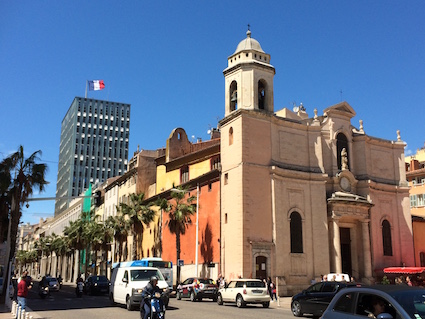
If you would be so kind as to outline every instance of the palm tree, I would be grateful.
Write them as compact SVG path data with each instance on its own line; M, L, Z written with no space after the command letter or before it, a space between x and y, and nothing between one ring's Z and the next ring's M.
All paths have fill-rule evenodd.
M37 163L41 154L40 150L33 153L27 158L25 158L22 144L18 149L18 151L3 159L0 165L0 179L1 197L3 202L0 206L2 210L10 207L10 242L8 243L10 250L6 257L6 274L9 273L8 265L11 258L15 253L15 248L16 238L18 227L22 213L21 208L27 201L29 197L33 194L33 190L36 189L40 192L44 191L45 187L48 183L45 179L47 169L47 165L43 163ZM5 295L6 285L3 285L3 296ZM6 212L2 212L3 217Z
M178 284L180 281L180 267L178 261L180 258L181 249L180 246L180 235L184 235L187 227L191 224L191 216L196 212L196 208L193 204L194 201L196 201L196 196L191 196L187 197L186 201L184 200L188 191L189 190L179 187L178 186L177 191L171 191L171 198L169 201L165 201L159 200L158 203L161 209L168 213L168 220L166 221L166 225L171 233L176 235L176 246L177 268L177 278Z
M135 260L139 259L138 248L140 242L140 247L142 247L143 236L144 226L148 226L154 219L156 212L151 208L155 203L148 203L145 205L143 204L144 200L144 193L137 194L133 193L134 194L130 194L130 204L120 203L118 209L123 215L128 217L130 221L131 227L131 232L133 236L132 259ZM143 250L142 252L142 258L143 256Z
M84 235L84 225L85 223L83 219L87 215L84 213L82 213L82 218L80 218L75 221L70 221L69 225L65 227L64 231L64 235L68 237L69 245L73 251L77 251L77 255L76 258L78 262L78 274L82 273L81 272L80 263L80 251L86 247L86 239Z
M60 274L62 271L62 267L63 261L62 259L66 249L65 242L65 240L63 236L53 236L52 240L52 244L51 247L53 252L54 250L56 257L56 265L55 270L56 268L56 274L54 275ZM59 257L61 260L61 268L59 272L59 269Z
M130 230L130 224L128 220L124 216L120 214L115 216L109 216L106 222L107 227L112 230L114 240L116 245L118 245L118 249L114 249L114 256L112 256L112 260L118 262L122 261L123 247L125 241L126 243L128 234Z

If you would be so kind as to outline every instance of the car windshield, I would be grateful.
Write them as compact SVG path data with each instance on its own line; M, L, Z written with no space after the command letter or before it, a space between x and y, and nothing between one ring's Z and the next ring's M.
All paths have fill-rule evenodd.
M249 288L263 288L265 287L265 283L262 281L247 281L246 283L246 287Z
M161 272L154 269L136 269L130 271L131 279L133 281L149 281L152 276L156 276L158 279L159 280L164 280L163 276L162 276Z
M49 277L51 278L47 278L47 281L50 282L55 282L58 280L55 278Z
M213 280L211 279L198 279L200 283L205 284L214 284Z
M92 280L95 282L106 282L109 280L104 276L94 276L93 278L92 276Z
M411 318L425 318L425 290L417 290L407 291L403 290L403 291L396 292L392 294L397 301L405 310L409 314Z

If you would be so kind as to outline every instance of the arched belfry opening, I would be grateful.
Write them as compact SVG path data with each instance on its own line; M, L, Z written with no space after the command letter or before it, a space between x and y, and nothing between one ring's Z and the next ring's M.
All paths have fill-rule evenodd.
M258 108L261 110L265 110L266 108L266 87L267 85L265 81L263 80L259 80L258 83Z
M230 111L234 111L237 110L238 106L238 101L237 86L237 82L233 80L230 86Z

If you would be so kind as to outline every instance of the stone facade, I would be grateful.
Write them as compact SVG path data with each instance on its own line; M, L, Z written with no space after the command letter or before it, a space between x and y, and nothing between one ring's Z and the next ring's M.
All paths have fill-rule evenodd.
M275 73L269 57L248 30L247 38L240 43L235 53L228 58L228 67L224 70L225 82L225 118L220 121L222 177L221 216L222 224L221 247L222 271L228 280L236 276L250 277L278 276L281 294L290 294L299 290L321 275L332 272L345 272L365 282L372 282L376 270L388 266L413 264L413 245L408 192L404 167L404 144L399 135L395 142L367 136L361 120L359 129L352 126L351 119L357 114L346 101L326 108L320 117L316 109L310 118L302 105L293 111L286 109L273 113L273 77Z

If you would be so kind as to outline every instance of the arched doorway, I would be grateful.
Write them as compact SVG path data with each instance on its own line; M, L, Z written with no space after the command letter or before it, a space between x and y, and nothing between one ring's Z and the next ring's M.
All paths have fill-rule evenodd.
M263 256L257 256L256 259L256 278L259 279L263 279L267 278L267 257Z

